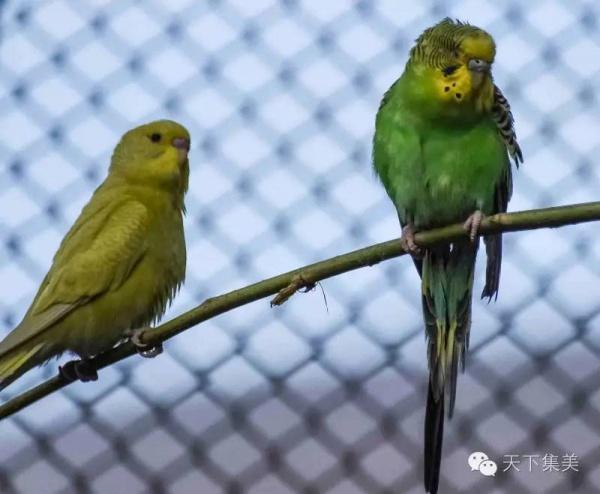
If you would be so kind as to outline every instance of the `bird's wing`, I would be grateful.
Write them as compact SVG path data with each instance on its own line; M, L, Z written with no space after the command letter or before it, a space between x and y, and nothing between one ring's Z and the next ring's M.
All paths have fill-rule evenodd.
M385 94L380 104L376 121L376 128L373 145L373 166L389 196L396 208L399 220L402 227L415 222L415 216L425 187L423 173L422 139L412 124L405 124L406 109L400 105L394 104L393 95L398 79ZM420 277L422 270L422 263L420 259L412 258Z
M42 284L41 289L24 319L0 344L0 357L47 330L78 307L105 292L118 289L129 276L133 269L145 254L148 224L148 212L140 202L129 201L112 210L108 209L103 210L108 217L103 219L97 231L80 228L63 243L55 258L54 264ZM62 255L65 250L73 254L69 259Z
M508 101L497 86L494 86L494 100L491 112L493 120L496 122L499 132L506 146L508 154L513 160L517 168L523 161L523 157L521 149L518 143L514 125L514 118Z
M506 165L500 178L496 184L495 191L493 214L506 212L508 203L512 194L512 169L510 161L511 158L517 168L523 161L522 152L518 143L514 126L514 119L508 102L498 87L494 85L494 102L492 110L492 117L497 125L498 131L506 147L508 155L506 161ZM485 237L487 259L486 276L486 282L481 297L490 299L497 296L499 285L502 255L502 236L498 234Z

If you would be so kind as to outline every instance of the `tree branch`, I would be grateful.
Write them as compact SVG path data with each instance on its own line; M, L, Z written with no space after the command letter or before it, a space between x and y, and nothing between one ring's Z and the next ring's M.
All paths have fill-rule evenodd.
M344 273L381 262L405 254L400 244L399 238L358 250L294 270L219 296L208 299L197 307L141 335L139 340L150 345L157 345L202 322L239 307L272 295L276 295L270 305L281 305L300 289L310 289L318 282ZM575 205L495 215L484 219L479 230L482 235L504 232L509 232L557 227L580 223L600 220L600 201ZM0 406L0 420L17 412L71 383L59 374ZM426 247L463 238L466 234L461 223L429 231L417 233L414 238L418 245ZM136 354L136 349L132 343L126 342L93 358L89 362L97 371Z

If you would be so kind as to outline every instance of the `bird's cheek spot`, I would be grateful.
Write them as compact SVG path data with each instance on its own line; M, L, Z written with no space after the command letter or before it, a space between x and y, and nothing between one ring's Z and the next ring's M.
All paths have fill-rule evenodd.
M455 95L456 99L460 99L462 98L462 94L460 93L456 93Z

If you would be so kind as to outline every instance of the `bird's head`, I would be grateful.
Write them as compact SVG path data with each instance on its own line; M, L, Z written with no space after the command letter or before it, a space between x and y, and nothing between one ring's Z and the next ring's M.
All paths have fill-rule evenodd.
M110 174L124 179L128 182L134 184L143 184L162 188L166 188L182 195L187 191L189 176L189 169L188 154L191 142L190 135L186 128L176 122L169 120L159 120L134 128L126 133L115 148L111 161Z
M474 26L447 18L428 29L417 39L415 47L411 51L411 58L409 62L413 69L427 78L429 82L428 91L433 98L450 107L454 107L472 104L477 111L490 111L493 101L493 82L491 70L496 51L494 40L487 32Z

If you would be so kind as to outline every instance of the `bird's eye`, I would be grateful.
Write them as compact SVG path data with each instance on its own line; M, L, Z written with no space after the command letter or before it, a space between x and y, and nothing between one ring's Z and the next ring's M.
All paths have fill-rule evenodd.
M162 136L161 135L160 133L154 133L150 135L150 140L153 142L158 142L160 141Z
M442 69L442 71L445 76L449 76L453 74L458 68L456 65L451 65Z

